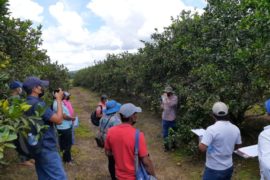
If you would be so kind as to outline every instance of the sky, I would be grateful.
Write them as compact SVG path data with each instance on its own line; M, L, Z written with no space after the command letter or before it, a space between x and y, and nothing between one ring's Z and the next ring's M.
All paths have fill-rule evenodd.
M162 32L164 27L171 25L171 17L177 17L183 9L188 10L202 12L206 4L206 0L9 0L11 16L16 18L29 19L34 23L33 26L42 25L42 33L43 44L41 48L45 49L53 62L58 61L58 63L65 65L70 71L78 70L92 65L96 62L105 59L107 54L115 54L127 51L131 53L137 52L137 49L143 47L141 40L148 41L155 28Z

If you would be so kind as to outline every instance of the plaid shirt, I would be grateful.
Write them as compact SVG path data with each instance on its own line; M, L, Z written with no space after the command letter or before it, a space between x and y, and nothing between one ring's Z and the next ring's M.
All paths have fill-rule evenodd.
M172 121L176 119L176 110L178 102L178 97L174 94L169 97L163 95L162 99L161 108L163 109L162 118L163 120Z

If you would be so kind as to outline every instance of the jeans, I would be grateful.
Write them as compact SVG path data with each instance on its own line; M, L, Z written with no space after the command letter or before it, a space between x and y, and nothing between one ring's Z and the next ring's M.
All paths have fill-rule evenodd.
M203 176L203 180L230 180L232 176L233 172L233 166L225 170L217 170L211 169L207 167L205 167L204 175Z
M38 176L38 180L65 180L67 179L66 174L63 167L62 161L57 151L53 151L43 150L42 151L35 159L35 163L36 171Z
M162 130L163 138L169 137L168 136L169 132L169 128L175 129L176 124L175 120L172 121L162 120Z

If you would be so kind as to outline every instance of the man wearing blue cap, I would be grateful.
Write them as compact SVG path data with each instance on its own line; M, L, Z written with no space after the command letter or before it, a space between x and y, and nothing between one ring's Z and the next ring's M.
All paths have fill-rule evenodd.
M18 81L12 81L9 85L10 91L11 91L10 95L12 95L8 98L11 99L16 98L20 98L20 94L22 93L22 83Z
M57 111L54 113L51 109L47 107L45 111L42 115L42 120L48 127L43 133L41 139L41 152L35 155L35 165L37 174L39 180L50 179L59 180L63 180L67 179L57 147L57 141L54 126L54 124L61 124L63 119L62 100L63 96L63 92L60 88L59 91L55 93L55 96L57 104ZM27 92L27 97L26 102L32 106L26 113L27 116L31 116L35 114L35 112L39 106L46 107L45 102L41 98L44 94L44 88L48 86L50 82L41 80L35 77L30 77L25 80L23 84L23 89Z

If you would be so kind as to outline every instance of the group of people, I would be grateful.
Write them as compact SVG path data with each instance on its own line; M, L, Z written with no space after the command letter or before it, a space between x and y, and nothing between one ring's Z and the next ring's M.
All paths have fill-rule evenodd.
M40 143L39 152L35 154L31 154L31 157L25 154L20 145L18 141L15 143L23 164L30 165L35 165L36 170L38 179L59 179L63 180L67 179L65 171L63 167L62 161L67 164L72 165L71 151L71 147L75 140L74 129L74 121L79 119L76 119L72 105L70 101L70 93L62 91L63 90L59 89L53 92L53 102L52 106L49 106L41 99L45 92L45 88L49 86L49 82L40 79L36 77L29 77L22 83L18 81L13 81L9 84L11 95L9 98L11 101L15 98L20 98L20 93L21 95L23 89L27 93L26 102L32 107L24 114L27 116L33 116L40 107L44 109L44 112L41 116L43 124L48 126L45 131L42 132L42 136L39 140L38 145ZM61 160L58 149L58 144L63 155Z
M72 139L72 122L75 120L73 108L69 101L70 94L60 89L54 92L54 100L52 108L49 108L41 98L44 94L44 88L48 86L50 82L41 80L35 77L29 77L22 83L15 81L10 84L11 94L11 98L18 98L23 88L27 95L26 102L32 106L25 115L31 116L34 115L38 105L45 108L42 118L43 121L48 127L41 137L41 152L35 156L33 162L35 165L38 179L56 179L63 180L67 179L57 147L57 135L54 127L57 126L60 148L63 153L63 161L69 163L72 161L70 150L73 142ZM143 110L131 103L121 104L114 100L108 100L106 95L102 95L96 110L96 115L100 117L99 130L98 134L104 142L105 153L108 158L108 167L112 180L118 179L123 180L135 179L137 167L135 164L136 155L134 151L136 144L136 129L133 125L138 121L137 114ZM202 152L206 152L206 159L205 168L203 176L204 180L223 180L231 179L233 171L233 166L232 155L234 150L240 146L242 142L239 128L231 123L228 115L229 109L225 103L221 102L215 102L212 108L212 113L216 122L207 128L205 133L199 143L199 148ZM165 89L161 97L162 119L162 131L165 151L169 150L166 140L170 128L175 129L176 123L176 114L178 102L178 98L175 94L172 88L168 85ZM260 135L258 145L260 167L262 180L270 180L270 129L268 125ZM156 179L154 168L147 148L144 133L140 132L138 137L138 156L149 175ZM23 159L27 161L30 159Z
M221 102L215 102L212 108L212 116L215 120L215 123L207 128L205 134L199 138L199 148L201 152L206 152L206 159L205 168L203 176L203 180L227 180L231 179L233 172L233 166L232 155L235 149L238 149L242 143L241 136L239 128L231 123L228 114L229 108L225 103ZM165 151L169 150L167 138L168 138L168 132L171 127L175 131L175 123L178 100L178 98L173 91L172 87L168 86L164 89L164 93L161 97L161 108L163 109L162 116L162 129L164 141L164 145ZM258 157L260 165L261 180L270 180L270 126L266 126L259 136L258 141ZM270 99L265 102L267 114L270 115Z
M105 152L108 158L108 167L110 174L112 180L117 180L115 179L124 180L134 180L136 172L135 161L135 153L134 149L135 145L135 134L136 130L133 126L137 121L137 113L142 112L142 108L138 107L131 103L121 104L114 100L107 101L107 96L103 95L99 104L96 111L99 111L99 105L106 104L103 107L103 114L100 120L98 136L104 140L105 144ZM138 155L140 160L143 164L145 166L146 170L151 176L155 177L155 173L152 162L149 156L144 135L141 131L139 135Z

